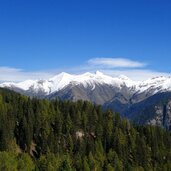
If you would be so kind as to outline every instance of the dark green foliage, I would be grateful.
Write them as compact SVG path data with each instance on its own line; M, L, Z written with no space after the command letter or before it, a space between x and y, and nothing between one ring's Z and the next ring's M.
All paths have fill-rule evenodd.
M168 132L158 127L146 126L133 126L128 120L120 118L119 114L111 112L110 110L102 111L101 106L96 106L88 102L79 101L77 102L53 100L54 101L42 100L33 98L31 99L8 90L0 89L0 170L22 170L61 171L107 171L121 171L125 170L132 171L171 171L171 134Z

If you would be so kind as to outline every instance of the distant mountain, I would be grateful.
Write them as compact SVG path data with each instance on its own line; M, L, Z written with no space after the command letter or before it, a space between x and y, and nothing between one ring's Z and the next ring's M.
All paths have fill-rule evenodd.
M171 92L164 92L166 93L162 93L156 94L138 103L136 103L128 107L123 111L123 115L125 116L136 123L142 125L147 124L160 126L168 130L171 130Z
M71 97L75 100L82 98L83 94L86 96L86 100L94 99L95 104L100 102L95 100L99 98L93 97L90 96L101 96L101 93L103 93L103 96L108 96L102 100L101 99L100 104L106 103L108 101L112 101L115 96L119 94L128 100L132 103L136 103L145 99L157 93L162 92L166 92L171 91L171 77L157 77L140 82L141 81L134 81L125 76L113 77L109 76L97 71L95 74L91 73L86 73L79 75L72 75L64 72L59 74L48 80L27 80L23 82L15 83L11 82L7 82L0 84L0 87L8 88L16 91L22 93L32 96L51 97L53 98L58 95L66 97L63 93L72 93L67 96ZM59 95L62 93L64 95ZM78 93L75 92L78 91Z
M27 95L31 97L35 96L41 98L55 99L57 97L61 99L66 99L76 101L80 99L90 101L96 104L101 104L105 108L109 108L120 113L125 116L141 124L146 123L157 123L152 120L156 117L156 110L152 110L153 106L155 106L159 101L163 101L163 93L170 94L171 90L171 77L157 77L149 79L145 81L134 81L125 76L114 77L108 76L98 71L95 73L89 73L89 72L79 75L72 75L64 72L59 74L48 80L27 80L23 82L16 83L8 82L0 84L0 87L7 88L23 94ZM165 95L165 98L169 100L171 96ZM146 114L148 110L151 110L152 113ZM159 124L165 126L163 124ZM149 105L152 104L152 106Z
M61 73L52 78L48 80L28 80L23 82L17 83L7 82L9 83L4 83L0 84L0 87L4 87L31 96L46 97L51 98L55 98L57 97L67 99L77 100L79 99L88 100L98 104L103 104L112 99L114 95L121 92L124 93L133 95L132 94L135 92L131 90L134 89L134 85L137 83L127 78L122 76L117 78L114 78L110 76L105 75L102 73L97 71L95 74L90 73L86 73L79 75L73 75L66 73Z

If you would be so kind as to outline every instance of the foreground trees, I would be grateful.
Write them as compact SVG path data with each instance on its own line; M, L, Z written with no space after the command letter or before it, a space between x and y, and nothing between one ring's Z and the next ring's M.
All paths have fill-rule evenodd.
M34 99L36 98L31 99L8 90L0 89L0 170L20 170L63 171L74 171L78 170L89 171L121 171L126 170L130 171L171 170L171 134L158 127L146 126L135 126L125 119L121 119L119 115L108 110L107 111L103 111L100 106L95 106L88 102L79 101L77 102L54 100L53 101Z

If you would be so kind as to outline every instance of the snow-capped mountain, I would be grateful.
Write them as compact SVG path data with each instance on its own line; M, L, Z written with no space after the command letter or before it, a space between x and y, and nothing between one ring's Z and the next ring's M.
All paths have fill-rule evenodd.
M108 76L98 71L95 73L89 73L89 72L79 75L72 75L64 72L59 74L48 80L27 80L23 82L16 83L8 82L0 84L0 87L7 88L15 91L32 97L35 96L41 98L45 98L52 99L57 98L71 100L75 101L80 99L90 101L94 103L103 105L104 108L109 108L120 113L125 116L131 119L136 119L139 115L137 114L145 113L146 119L143 123L150 123L159 115L155 114L155 110L150 116L155 116L150 118L148 112L150 108L154 108L155 105L157 105L157 102L163 102L163 99L171 100L171 77L157 77L149 79L145 81L134 81L125 76L114 77ZM167 124L161 125L165 127L170 128L171 122L170 120L167 120ZM160 112L160 122L158 123L163 123L162 118L166 115ZM171 111L167 111L169 118ZM165 98L161 93L166 93Z
M151 79L149 79L145 81L141 82L137 85L140 92L142 92L146 91L150 89L156 91L153 93L156 93L160 91L171 91L171 77L165 77L161 76L159 77L155 77Z
M0 87L13 89L13 90L17 89L18 90L27 91L31 91L36 94L35 95L39 92L41 92L47 95L54 93L66 88L66 87L70 85L75 86L81 85L85 88L91 88L92 92L94 90L97 85L107 85L119 88L120 89L124 86L131 87L137 83L124 76L121 76L117 78L114 78L110 76L105 75L102 73L98 71L94 74L88 72L80 75L73 75L66 73L63 72L53 77L48 80L27 80L23 82L15 83L11 82L7 82L0 84Z
M31 96L35 95L35 96L40 93L45 96L56 93L67 88L68 86L72 87L77 86L81 86L86 89L87 88L92 91L94 91L96 87L101 86L109 86L118 89L119 92L122 93L122 89L124 88L129 90L131 94L135 96L144 93L148 96L147 94L153 95L159 92L164 92L171 91L171 78L169 77L157 77L140 82L141 81L134 81L125 76L122 75L118 77L112 77L104 74L98 71L95 73L89 73L89 72L79 75L73 75L66 73L63 72L53 77L48 80L27 80L23 82L15 83L11 82L7 82L0 84L0 87L7 88L17 91L28 92L32 93Z

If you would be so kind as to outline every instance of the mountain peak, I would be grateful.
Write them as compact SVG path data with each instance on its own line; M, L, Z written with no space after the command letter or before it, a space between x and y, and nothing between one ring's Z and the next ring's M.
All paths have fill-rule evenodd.
M105 75L101 72L97 70L95 73L97 75L102 76Z
M54 81L57 80L58 81L64 78L66 79L67 77L71 77L72 75L65 72L62 72L49 79L50 81Z
M130 78L124 75L120 75L119 78L123 80L132 80Z
M145 81L139 82L141 81L134 81L130 79L126 76L125 75L121 75L118 77L114 77L107 75L106 75L99 71L97 71L94 73L86 72L86 73L74 75L64 72L62 72L48 80L28 80L18 83L4 83L0 84L0 87L4 87L14 89L19 89L25 91L30 91L28 90L36 91L40 90L47 93L51 93L59 91L70 85L76 86L79 85L83 85L85 88L90 87L96 87L96 85L102 85L100 86L107 85L114 87L112 88L117 88L122 89L124 86L129 89L133 89L134 93L139 92L148 92L146 91L157 93L157 92L166 91L171 91L171 78L167 77L157 77L149 79Z

